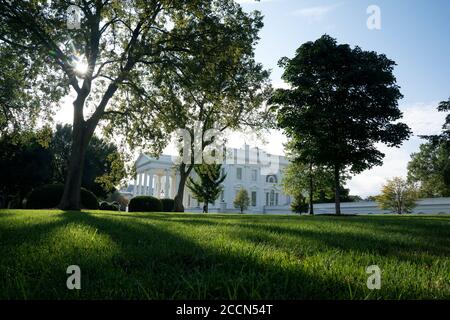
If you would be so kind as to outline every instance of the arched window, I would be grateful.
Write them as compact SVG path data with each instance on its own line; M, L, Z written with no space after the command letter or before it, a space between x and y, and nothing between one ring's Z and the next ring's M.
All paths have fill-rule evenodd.
M275 175L268 175L266 178L266 182L269 183L277 183L277 176Z

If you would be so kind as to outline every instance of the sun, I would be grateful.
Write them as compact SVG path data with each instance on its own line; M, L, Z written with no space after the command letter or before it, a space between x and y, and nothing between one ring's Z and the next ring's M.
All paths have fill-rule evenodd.
M85 58L83 57L76 57L74 60L74 69L75 73L82 76L86 74L88 71L89 67L87 62Z

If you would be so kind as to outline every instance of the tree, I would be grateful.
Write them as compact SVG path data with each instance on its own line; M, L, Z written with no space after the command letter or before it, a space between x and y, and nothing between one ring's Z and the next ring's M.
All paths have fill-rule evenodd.
M214 202L218 198L220 194L223 190L222 184L226 177L226 174L224 175L221 174L221 165L215 165L201 164L195 166L194 170L196 174L199 179L195 180L190 176L187 183L188 188L192 191L193 195L199 202L203 202L205 206L205 212L208 213L208 204Z
M309 212L312 216L314 213L314 203L325 203L334 202L334 178L333 171L325 167L316 166L310 163L306 164L299 162L290 162L284 170L282 186L285 193L294 197L294 199L305 200L309 207ZM358 197L349 195L350 190L343 187L342 183L350 177L345 173L341 173L340 180L341 184L339 193L341 202L352 202L358 199ZM306 199L301 199L305 197L306 195Z
M81 186L91 191L101 199L105 199L109 193L113 192L120 183L126 174L124 162L116 146L94 135L87 147ZM69 158L71 145L72 127L69 125L62 125L58 124L52 138L49 148L53 157L53 171L52 180L56 183L63 183L69 167Z
M269 72L263 69L262 65L254 61L254 46L258 40L258 33L262 26L262 17L256 12L252 19L244 18L236 28L242 30L233 36L234 45L227 48L222 58L216 56L217 47L211 47L208 52L201 61L194 61L190 58L182 57L176 71L164 66L158 71L160 90L164 90L170 98L170 106L165 109L164 113L166 126L177 129L179 157L184 160L178 165L180 177L177 193L175 197L175 211L184 211L183 200L185 184L195 164L204 163L222 163L222 156L219 145L223 143L224 131L229 130L238 130L250 127L255 130L265 127L267 120L267 111L262 106L263 102L267 100L271 89L269 81ZM205 160L214 150L217 154L216 160L211 161ZM190 75L188 79L180 82L178 73Z
M52 183L62 183L68 168L68 153L70 149L71 135L72 130L70 125L57 125L56 130L52 132L50 128L46 127L37 131L20 131L2 136L0 140L0 193L6 196L8 202L12 199L19 205L33 188ZM94 136L88 147L85 168L82 179L82 186L93 192L100 198L104 198L117 187L125 175L124 163L115 145Z
M442 128L442 132L440 135L422 136L421 137L428 140L433 143L436 144L441 143L445 143L450 144L450 113L446 115L446 120ZM450 112L450 98L446 101L441 101L437 108L439 112Z
M396 177L388 181L382 188L382 192L381 195L377 196L376 200L381 208L385 210L391 210L396 213L400 214L405 213L410 213L412 209L416 206L416 201L418 198L418 191L416 186L399 177Z
M411 160L408 164L408 180L411 182L419 182L421 196L426 197L445 197L450 196L450 114L448 114L441 134L432 136L421 136L429 141L421 145L419 152L411 154ZM442 112L450 111L450 100L439 103L438 110Z
M163 0L141 1L96 0L73 3L62 1L36 1L17 2L1 1L0 20L0 43L12 49L14 53L36 63L39 70L31 80L41 80L42 87L33 87L33 95L54 104L71 91L75 96L72 142L64 193L59 206L63 209L79 209L83 167L88 144L100 123L109 137L114 134L123 137L130 147L142 146L155 154L160 153L166 143L168 134L173 128L165 124L164 111L178 106L172 104L172 95L167 93L171 88L161 89L161 77L166 77L160 70L166 70L181 83L188 80L193 74L183 74L180 68L183 61L190 60L193 65L198 65L212 54L214 58L223 63L236 61L245 51L241 51L242 42L252 40L252 30L260 25L260 14L244 14L241 7L233 1L205 0ZM69 6L81 16L80 27L67 28L67 17L76 18L67 12ZM90 116L84 115L88 109Z
M0 137L7 135L11 138L15 135L19 138L23 138L22 133L32 132L38 117L42 120L51 113L52 108L43 108L48 105L46 100L41 104L31 93L31 86L41 86L44 79L37 79L31 83L26 79L37 76L38 69L33 61L29 61L26 57L20 56L0 40L0 133Z
M46 129L39 132L21 132L13 136L5 135L0 138L0 194L3 194L5 199L4 204L6 206L12 201L14 206L21 207L22 201L31 190L38 186L49 183L52 175L52 155L48 148L48 133Z
M295 202L307 201L309 208L309 212L312 216L314 213L314 203L321 191L324 191L330 188L332 180L332 174L330 177L329 171L321 167L314 166L312 163L306 164L299 162L290 162L284 170L282 182L282 186L285 193L294 197ZM304 199L306 194L308 200Z
M312 207L308 204L305 197L301 194L296 194L298 195L295 195L293 200L291 204L291 210L294 212L299 214L306 213L308 212L308 208ZM310 212L310 214L313 214L311 211Z
M290 85L291 89L278 89L270 99L277 118L277 124L293 142L299 160L321 166L333 168L336 215L340 215L340 178L343 171L347 170L351 173L359 173L376 165L381 165L384 154L376 149L375 144L381 142L391 147L398 146L412 134L405 123L394 122L403 116L398 107L398 101L402 96L393 73L395 62L388 59L385 55L361 50L359 47L352 48L346 44L338 45L335 39L325 35L316 41L303 44L296 52L296 56L292 59L282 58L278 64L284 68L282 79Z
M237 193L235 198L234 203L235 208L239 208L242 215L243 211L247 209L250 203L250 199L247 190L243 188L241 188Z
M411 182L420 182L420 194L424 197L446 197L450 196L450 148L447 147L446 143L438 143L436 144L430 142L420 145L420 151L411 155L411 160L408 164L408 180Z

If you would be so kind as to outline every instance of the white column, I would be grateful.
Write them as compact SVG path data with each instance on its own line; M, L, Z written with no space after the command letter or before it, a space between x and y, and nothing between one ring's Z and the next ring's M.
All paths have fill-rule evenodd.
M148 171L149 177L149 195L152 196L153 196L153 171L151 170Z
M137 195L141 195L142 193L142 186L141 188L142 182L142 174L140 173L136 174L138 175L137 193Z
M148 184L149 178L148 171L147 171L145 172L144 173L144 195L148 196Z
M133 197L137 195L137 175L136 175L133 180Z
M144 172L140 174L142 175L141 189L141 195L145 195L145 189L146 177L146 173Z
M156 175L156 195L154 195L158 198L160 198L161 190L161 177L160 175Z
M169 171L167 168L165 171L165 183L164 196L165 198L169 198L170 197L169 194L170 181L169 180Z

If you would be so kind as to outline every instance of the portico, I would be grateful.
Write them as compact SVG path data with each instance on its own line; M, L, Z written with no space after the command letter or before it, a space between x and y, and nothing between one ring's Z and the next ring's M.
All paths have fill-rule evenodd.
M176 194L179 177L170 156L163 155L156 162L155 160L142 153L136 162L136 176L134 185L135 185L133 196L137 196L141 195L152 196L159 198L174 198Z
M252 159L252 150L246 144L243 149L228 148L230 155L228 161L222 164L223 174L227 174L223 186L223 191L217 200L209 205L210 212L235 212L239 211L233 205L237 192L242 188L247 189L250 200L250 204L246 212L262 213L269 209L289 211L290 198L283 194L280 183L284 168L288 162L283 156L267 155L265 161L261 151L256 150L257 158ZM176 164L175 158L169 155L162 155L158 158L153 158L141 153L136 162L136 176L133 196L142 195L174 199L177 193L180 177ZM193 195L189 188L184 187L183 204L186 210L193 212L202 210L202 205ZM190 174L195 176L194 171ZM272 170L267 170L268 166Z

